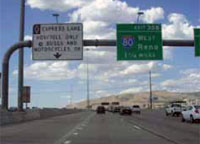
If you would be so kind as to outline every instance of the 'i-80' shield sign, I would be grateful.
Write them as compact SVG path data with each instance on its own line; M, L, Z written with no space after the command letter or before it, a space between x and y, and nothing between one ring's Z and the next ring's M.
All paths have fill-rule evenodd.
M122 36L122 45L123 45L125 49L130 49L133 45L135 41L135 38L133 36L129 35L124 35L126 36Z

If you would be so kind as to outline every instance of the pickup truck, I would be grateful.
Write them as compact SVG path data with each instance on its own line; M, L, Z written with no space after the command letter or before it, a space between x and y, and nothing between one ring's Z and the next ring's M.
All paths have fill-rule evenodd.
M170 104L172 105L168 105L165 110L166 114L167 117L169 115L176 116L174 115L179 116L181 114L182 110L182 106L179 104Z

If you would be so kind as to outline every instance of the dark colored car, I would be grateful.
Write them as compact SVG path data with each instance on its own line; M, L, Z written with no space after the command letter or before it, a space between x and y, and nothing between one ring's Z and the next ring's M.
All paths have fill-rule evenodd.
M113 113L119 113L120 111L120 107L115 107L113 111Z
M129 107L123 107L122 109L121 107L120 114L121 115L131 115L132 113L132 109Z
M8 111L11 112L16 112L18 110L17 107L10 107Z
M102 112L104 115L106 110L104 106L98 106L96 110L97 114L101 114Z

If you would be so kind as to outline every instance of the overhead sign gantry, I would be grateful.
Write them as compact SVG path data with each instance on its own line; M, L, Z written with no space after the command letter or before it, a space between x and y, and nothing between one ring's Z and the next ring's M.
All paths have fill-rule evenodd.
M128 49L133 39L126 46L126 42L117 40L97 40L99 39L91 40L83 40L83 28L82 24L78 23L79 24L44 24L34 25L33 32L33 41L22 41L15 44L10 47L4 55L2 63L2 109L8 110L9 86L9 61L11 56L16 50L21 49L25 47L32 47L33 51L33 60L70 60L83 59L83 46L112 46L120 45L124 44ZM161 26L158 30L158 34L152 39L160 42L156 44L159 46L158 51L158 57L153 60L162 59L162 46L183 46L194 47L194 40L162 40L161 33ZM73 51L67 52L65 50L66 47L70 47ZM48 30L54 29L48 32L43 32L43 30L49 26ZM130 38L122 35L121 40L129 39ZM199 45L199 39L195 40L195 44ZM64 27L63 32L61 30L62 28L58 26L63 26ZM153 31L154 28L152 28L152 35L156 34ZM50 42L52 44L46 44ZM50 52L48 49L50 46ZM197 36L195 35L198 39L198 33Z

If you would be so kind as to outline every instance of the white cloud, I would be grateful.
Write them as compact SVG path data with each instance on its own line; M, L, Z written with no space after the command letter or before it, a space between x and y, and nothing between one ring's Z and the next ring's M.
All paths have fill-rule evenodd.
M139 10L139 8L133 8L128 6L126 2L122 2L118 0L94 0L89 4L79 9L71 14L71 20L74 21L79 21L92 20L96 21L113 22L119 22L132 21L136 21L137 13Z
M173 66L172 65L164 64L163 63L162 67L165 71L166 70L173 68Z
M129 66L125 69L120 72L121 75L125 75L136 74L141 74L148 73L150 70L155 71L167 70L173 67L171 65L163 64L155 62L151 62L153 61L142 64L134 64Z
M149 71L151 69L152 69L155 64L155 62L148 62L150 63L140 64L134 64L130 66L124 70L119 73L123 75L132 74L145 73Z
M159 73L152 73L151 76L153 78L161 77L161 74Z
M111 93L105 90L98 90L94 92L93 93L96 98L104 97L109 96L113 93Z
M140 10L141 11L138 7L133 7L129 6L126 2L124 2L117 0L93 0L92 2L85 6L80 8L72 13L70 16L71 16L71 21L84 21L89 20L98 21L102 21L111 23L128 22L136 22L137 18L137 14ZM145 12L144 21L153 22L164 18L164 10L160 7L153 8L155 7L151 8L152 9L141 10Z
M116 23L132 23L136 22L137 18L137 13L140 11L144 11L145 15L141 17L141 21L148 22L152 23L156 21L164 18L164 10L160 7L153 7L149 9L142 10L137 7L134 7L130 6L125 2L124 2L117 0L93 0L93 1L82 7L81 7L69 14L70 20L70 22L82 22L84 25L84 37L86 38L99 39L115 39L116 37L116 28L115 30Z
M114 28L111 28L109 24L105 22L101 21L89 20L85 20L87 21L83 21L84 29L84 39L109 39L114 38L116 37L116 33Z
M75 70L70 70L67 62L36 62L26 67L25 66L24 73L26 79L43 80L49 81L50 80L64 80L73 78L75 75ZM16 70L12 73L15 75L17 74L17 70Z
M28 35L27 34L24 38L24 40L32 40L32 36Z
M172 60L173 58L173 51L175 47L163 46L163 59L166 60Z
M166 87L175 87L177 85L177 81L173 80L167 80L163 82L162 81L161 86Z
M27 0L27 3L26 4L30 6L32 8L37 8L43 10L51 10L63 12L66 11L76 8L78 8L86 4L92 0Z
M148 9L144 11L144 16L142 18L143 21L147 23L152 23L156 21L157 20L164 19L164 12L163 8L159 7L155 8L153 7L150 9Z
M134 87L136 88L131 88L124 90L121 91L120 94L131 93L136 93L145 91L144 87Z
M173 13L169 15L168 16L168 22L169 20L170 24L163 24L163 37L166 39L192 39L193 37L193 27L187 19L183 14Z
M200 69L187 69L189 70L180 71L180 74L182 74L181 78L177 79L170 79L162 82L161 85L164 89L171 90L186 92L199 91L200 91Z

